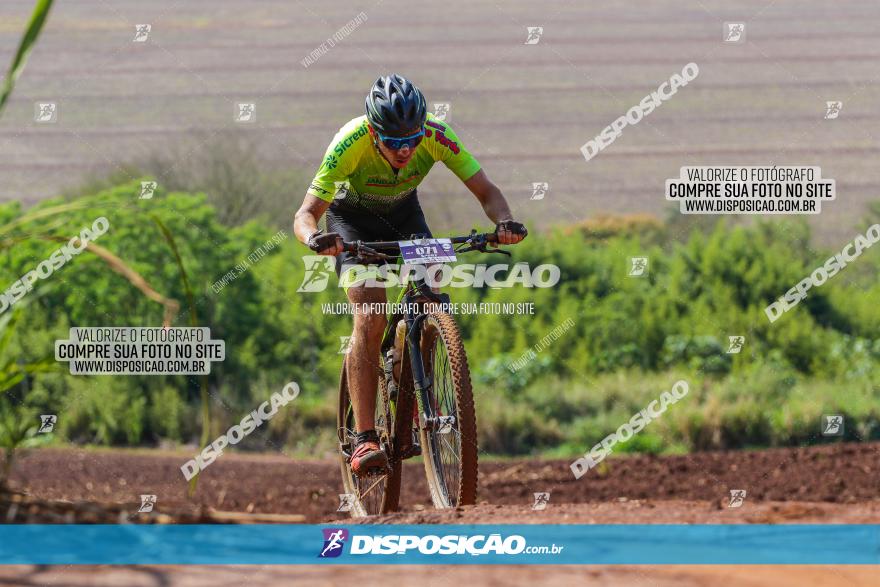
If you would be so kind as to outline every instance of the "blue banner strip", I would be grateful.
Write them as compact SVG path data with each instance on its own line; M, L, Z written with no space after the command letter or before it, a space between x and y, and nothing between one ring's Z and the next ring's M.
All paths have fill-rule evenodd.
M880 564L880 525L348 525L0 525L0 564L205 564L209 565L236 564L576 564L804 564L809 565Z

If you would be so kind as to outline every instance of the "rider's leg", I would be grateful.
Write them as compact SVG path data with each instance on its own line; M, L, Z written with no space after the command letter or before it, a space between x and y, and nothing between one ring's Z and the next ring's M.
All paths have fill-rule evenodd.
M382 337L386 322L385 314L380 305L376 310L367 313L359 311L354 312L354 325L350 350L346 359L348 385L353 408L357 433L375 429L374 417L376 408L379 368L379 356ZM385 289L376 287L366 287L363 283L348 288L347 294L350 302L358 309L369 308L369 304L380 304L386 300Z

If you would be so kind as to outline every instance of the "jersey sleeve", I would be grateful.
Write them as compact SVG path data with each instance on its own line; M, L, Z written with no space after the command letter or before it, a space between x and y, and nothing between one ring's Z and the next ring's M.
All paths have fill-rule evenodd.
M356 127L352 130L347 124L334 138L326 151L322 162L306 193L328 202L332 201L340 183L345 182L355 170L361 153L356 142L366 134L366 127Z
M436 161L442 161L460 180L465 181L469 179L481 169L481 165L463 145L449 125L430 116L426 122L426 135L424 140L428 142L432 155Z

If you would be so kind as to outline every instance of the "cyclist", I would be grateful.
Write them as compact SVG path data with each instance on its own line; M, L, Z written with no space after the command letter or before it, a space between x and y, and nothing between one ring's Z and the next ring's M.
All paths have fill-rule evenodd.
M509 207L499 188L491 182L475 158L466 150L448 124L427 113L426 102L420 90L404 77L393 74L376 79L365 100L366 114L353 119L343 126L334 137L295 217L294 230L298 239L318 254L336 256L336 270L350 302L359 305L385 302L385 289L378 287L368 287L363 282L377 277L377 273L347 271L345 266L356 263L353 253L343 252L343 241L407 240L416 235L430 238L431 234L417 197L416 189L436 162L441 161L462 181L478 200L488 218L495 223L499 244L515 244L528 234L523 225L514 221ZM380 448L374 420L378 375L375 367L386 322L384 313L358 313L354 313L354 325L346 369L357 434L357 442L351 458L352 471L361 477L371 469L386 470L388 457ZM318 221L326 212L326 232L318 228Z

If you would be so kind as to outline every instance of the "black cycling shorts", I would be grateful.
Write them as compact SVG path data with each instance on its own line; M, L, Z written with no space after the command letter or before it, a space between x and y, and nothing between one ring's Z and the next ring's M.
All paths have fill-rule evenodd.
M403 203L383 214L366 209L351 209L335 202L326 211L326 231L339 233L345 242L362 241L388 241L409 240L414 237L432 237L431 233L417 198L415 190ZM336 272L339 276L343 264L356 264L354 253L344 252L336 256ZM376 265L387 264L387 261L377 261Z

